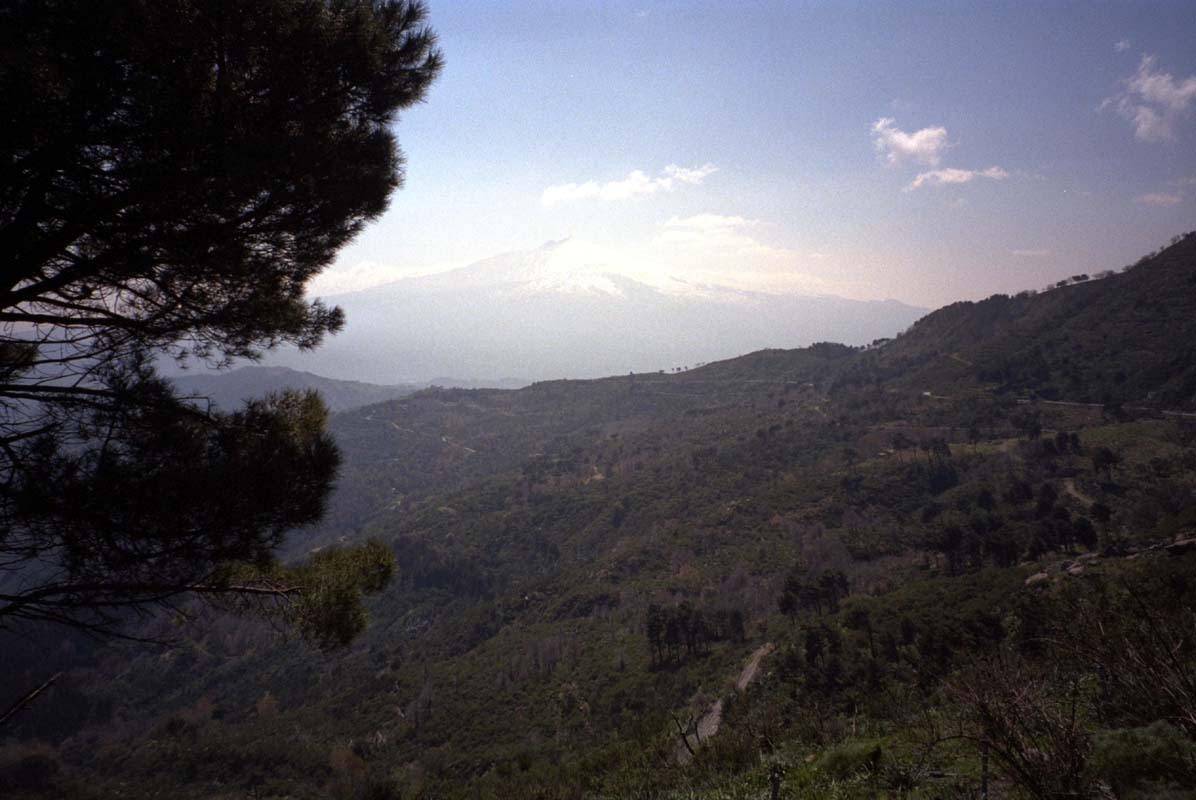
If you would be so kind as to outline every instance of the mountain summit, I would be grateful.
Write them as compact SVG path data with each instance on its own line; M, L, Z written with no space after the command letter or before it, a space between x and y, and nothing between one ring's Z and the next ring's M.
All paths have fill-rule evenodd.
M272 361L338 378L393 383L425 380L436 374L454 374L480 379L515 377L529 380L668 370L770 347L796 347L827 339L859 344L894 335L920 317L925 311L893 301L857 301L837 297L755 292L654 275L583 242L566 238L531 250L500 254L452 271L397 282L335 297L349 319L345 330L313 354L281 353Z

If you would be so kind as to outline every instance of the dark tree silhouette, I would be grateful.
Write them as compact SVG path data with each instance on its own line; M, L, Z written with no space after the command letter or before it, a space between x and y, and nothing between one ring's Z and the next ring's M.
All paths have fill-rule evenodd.
M646 620L646 634L649 642L651 659L654 665L658 660L663 660L663 647L665 628L665 616L660 606L656 604L650 604L647 611Z
M309 349L343 324L340 310L304 299L305 286L366 223L379 215L402 180L402 157L390 127L398 111L420 101L442 65L421 4L402 0L261 0L257 2L121 0L103 3L18 0L0 5L0 91L6 118L0 129L0 630L22 620L59 622L114 633L127 614L194 594L227 598L300 597L299 626L324 644L343 641L362 625L359 592L380 586L391 567L390 551L377 547L323 554L310 568L286 571L272 565L285 530L319 519L338 463L337 451L323 430L326 411L315 396L281 395L226 415L179 399L153 368L162 357L224 365L285 343Z
M1107 480L1112 483L1113 470L1121 463L1121 459L1118 454L1106 447L1099 447L1091 454L1091 461L1095 472L1104 472Z

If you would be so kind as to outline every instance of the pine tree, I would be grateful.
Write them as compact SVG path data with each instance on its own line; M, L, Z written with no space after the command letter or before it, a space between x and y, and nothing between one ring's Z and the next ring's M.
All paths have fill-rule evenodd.
M363 624L358 597L390 575L391 553L378 547L326 555L306 570L279 570L272 559L287 530L319 519L339 460L318 398L296 394L267 398L235 413L216 413L181 400L154 369L162 358L224 364L287 343L310 349L343 324L340 310L305 299L305 286L366 223L380 215L403 178L403 160L391 128L398 111L420 101L442 65L421 4L402 0L259 0L248 4L219 0L75 2L68 0L16 0L0 5L0 93L6 117L0 128L0 602L0 629L25 621L66 623L112 634L128 611L199 595L235 600L305 598L286 612L321 643L342 642Z

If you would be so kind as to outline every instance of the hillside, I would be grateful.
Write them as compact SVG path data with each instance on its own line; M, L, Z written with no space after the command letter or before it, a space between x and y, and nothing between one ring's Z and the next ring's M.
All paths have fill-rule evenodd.
M1076 282L1035 294L1025 293L1012 297L999 295L977 303L957 303L926 316L877 354L876 363L886 374L902 374L906 383L919 382L944 392L960 387L983 385L1000 394L1033 394L1046 399L1191 411L1196 409L1196 239L1191 234L1117 274Z
M378 538L395 548L401 571L371 608L372 626L346 651L319 653L235 616L204 618L172 649L56 643L67 673L0 754L0 776L24 787L22 796L321 797L718 797L925 798L972 796L979 791L982 741L991 749L992 797L1058 796L1183 797L1196 783L1196 730L1190 725L1196 649L1190 610L1196 606L1196 422L1167 412L1192 408L1189 370L1196 291L1196 237L1190 236L1124 273L1028 296L954 305L933 313L890 343L867 350L825 343L798 350L767 350L681 372L537 383L517 391L436 389L338 414L331 425L347 459L328 521L296 539L297 552L345 539ZM10 648L12 686L29 687L47 667L45 644ZM174 632L164 619L142 633Z
M340 411L380 402L412 393L426 387L419 385L395 385L387 386L356 381L335 380L307 372L280 367L246 366L228 372L178 375L171 379L181 394L208 399L224 409L235 409L247 400L284 389L317 390L331 411Z

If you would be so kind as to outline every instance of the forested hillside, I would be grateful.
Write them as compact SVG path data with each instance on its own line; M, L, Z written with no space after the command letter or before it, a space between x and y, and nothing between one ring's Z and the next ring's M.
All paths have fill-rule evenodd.
M1076 276L1040 293L1024 292L1013 297L998 295L977 303L956 303L927 316L878 354L875 362L890 374L902 373L906 384L922 380L928 389L982 385L998 393L1031 393L1046 399L1191 411L1196 410L1196 278L1191 266L1196 258L1196 236L1174 238L1170 245L1118 273Z
M311 373L280 367L247 366L228 372L177 375L172 381L179 391L199 402L210 400L218 406L230 410L238 408L247 400L286 389L318 391L331 411L342 411L407 395L426 387L419 385L386 385L329 379Z
M15 693L37 684L59 661L66 674L21 719L0 751L4 797L662 797L924 798L989 797L1189 797L1196 780L1196 235L1190 234L1124 272L1028 295L949 305L894 340L862 349L833 344L761 352L683 372L539 383L517 391L436 389L336 415L330 425L347 458L327 520L294 540L296 558L338 540L380 539L395 550L399 574L371 604L371 627L345 651L318 653L251 620L209 613L181 628L164 619L141 624L140 634L177 640L170 648L45 637L7 655L5 682Z

